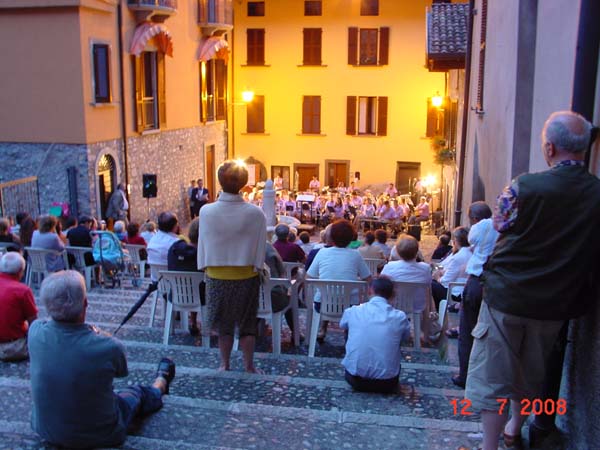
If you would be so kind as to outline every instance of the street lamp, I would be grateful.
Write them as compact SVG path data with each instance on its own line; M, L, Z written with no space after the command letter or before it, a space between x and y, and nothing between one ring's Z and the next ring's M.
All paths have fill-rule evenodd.
M439 93L439 91L437 91L435 96L432 97L431 100L432 105L437 108L440 109L443 103L443 98Z
M235 112L232 108L231 115L231 133L229 133L229 128L227 125L228 133L227 137L228 141L228 149L229 147L229 139L231 139L231 151L227 151L229 158L235 158ZM247 89L241 92L242 102L232 102L230 106L246 106L253 101L254 95L254 91Z
M252 101L254 97L254 92L250 90L244 90L242 93L242 98L243 102L248 103L252 102Z

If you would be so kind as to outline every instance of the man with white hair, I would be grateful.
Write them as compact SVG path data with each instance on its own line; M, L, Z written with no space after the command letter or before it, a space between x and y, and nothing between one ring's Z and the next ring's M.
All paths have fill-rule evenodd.
M18 252L10 252L0 257L0 360L7 361L13 361L27 359L28 355L27 346L27 333L28 327L37 317L37 310L31 289L26 285L20 282L25 270L25 260Z
M52 274L43 281L39 296L52 320L45 321L39 320L33 323L29 330L30 375L33 406L31 427L45 440L56 446L72 448L109 447L119 446L125 440L128 426L136 416L144 416L162 408L162 396L169 393L169 386L175 375L175 364L169 358L163 358L159 363L154 383L150 386L132 385L118 392L113 392L113 379L128 376L127 362L122 344L114 338L85 323L87 304L85 280L78 272L68 270Z
M476 410L481 410L484 436L483 450L498 449L498 437L503 432L505 447L519 446L522 442L521 428L527 416L521 414L528 405L521 400L533 401L541 396L540 390L547 375L548 359L567 320L578 317L588 312L594 298L592 281L598 278L597 256L600 249L598 234L600 226L600 181L585 168L585 154L590 144L592 125L580 115L569 111L552 113L545 123L542 134L542 153L550 170L518 176L499 196L494 218L494 226L500 235L482 273L483 299L477 323L472 332L474 343L470 356L465 396ZM561 400L550 399L552 404L560 408ZM511 417L506 424L510 403Z

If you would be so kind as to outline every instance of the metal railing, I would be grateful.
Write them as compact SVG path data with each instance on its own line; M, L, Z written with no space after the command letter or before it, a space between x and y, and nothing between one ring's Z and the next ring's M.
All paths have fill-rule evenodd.
M178 6L178 0L128 0L128 6L148 8L165 9L177 10Z
M199 10L199 24L220 24L233 25L233 4L232 0L198 0Z
M18 212L27 212L33 217L38 217L40 210L38 188L38 177L29 177L2 183L0 183L0 217L15 217Z

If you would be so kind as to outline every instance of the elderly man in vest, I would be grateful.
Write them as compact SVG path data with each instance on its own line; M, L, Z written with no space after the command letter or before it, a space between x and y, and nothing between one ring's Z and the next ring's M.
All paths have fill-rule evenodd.
M233 344L234 332L237 327L244 360L244 369L248 372L260 372L253 365L253 356L257 326L258 297L260 282L258 275L265 262L266 230L266 219L262 209L243 200L240 191L248 182L248 171L244 164L229 160L221 164L218 170L218 179L223 191L216 202L205 205L200 213L200 237L198 247L198 269L205 270L207 300L209 321L212 327L218 331L221 360L220 370L230 370L230 356Z
M473 409L481 409L484 434L483 450L498 449L498 436L503 432L505 447L521 445L521 428L527 416L521 415L524 399L531 401L538 398L546 375L547 359L566 320L580 316L588 311L591 298L590 282L593 275L597 255L600 250L598 231L600 226L600 180L589 173L584 164L585 153L590 143L592 125L579 115L565 110L552 114L545 123L542 134L542 152L550 170L518 176L499 196L493 223L500 235L482 274L484 294L477 324L472 332L475 341L470 357L465 398L472 402ZM511 412L511 419L506 423L509 404Z

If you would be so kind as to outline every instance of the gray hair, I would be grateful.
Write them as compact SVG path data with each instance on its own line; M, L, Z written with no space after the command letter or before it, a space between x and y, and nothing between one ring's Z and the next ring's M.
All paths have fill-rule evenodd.
M123 233L125 230L125 225L124 221L118 220L114 223L113 228L113 232L116 233Z
M544 124L542 135L542 139L543 143L550 142L558 149L571 153L582 153L586 151L590 143L592 125L581 115L571 111L558 111L551 114Z
M76 322L83 312L86 295L86 291L85 280L79 272L71 270L55 272L43 280L41 287L40 297L49 314L53 320L61 322Z
M275 227L275 234L279 240L286 240L288 237L290 233L290 229L288 225L284 224L280 224Z
M471 220L476 220L478 221L492 217L492 211L490 207L486 203L482 201L477 201L472 203L469 207L468 211L468 215Z
M8 252L0 258L0 272L2 273L14 275L18 274L25 269L26 264L24 259L19 252Z

